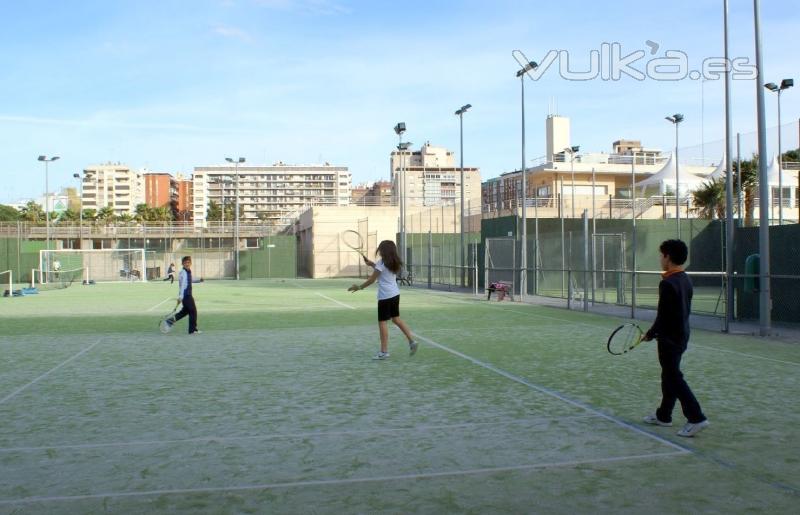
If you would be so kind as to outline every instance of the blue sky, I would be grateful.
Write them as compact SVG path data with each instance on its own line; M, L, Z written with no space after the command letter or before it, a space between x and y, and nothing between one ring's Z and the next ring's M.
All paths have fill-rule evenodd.
M400 120L408 125L407 139L418 145L427 141L458 150L458 119L452 112L467 102L474 106L465 116L465 165L481 167L484 179L520 167L519 86L511 50L518 49L539 62L551 48L568 50L578 69L603 42L620 42L624 54L646 48L646 40L658 42L661 48L685 51L693 68L705 57L722 56L722 0L596 2L568 0L557 2L468 1L458 2L376 2L353 0L36 1L2 1L4 27L0 34L0 172L3 178L0 203L42 194L45 174L36 157L41 154L62 156L50 169L50 188L75 184L71 176L89 164L112 161L159 171L190 172L193 166L220 163L228 156L244 156L252 164L329 162L350 167L355 182L387 178L389 153L397 141L391 127ZM686 116L680 139L688 146L724 138L722 80L705 83L704 127L701 132L701 85L697 80L564 81L553 66L539 81L526 82L527 156L544 154L544 119L554 98L560 114L572 118L572 140L586 151L609 151L613 139L640 138L647 147L671 148L674 132L663 116L680 111ZM761 7L765 80L800 79L796 40L800 19L794 0L764 0ZM731 0L732 56L753 57L752 1ZM755 82L738 80L733 85L734 131L755 130ZM783 94L783 122L797 121L800 111L800 86ZM768 126L776 125L775 98L766 97Z

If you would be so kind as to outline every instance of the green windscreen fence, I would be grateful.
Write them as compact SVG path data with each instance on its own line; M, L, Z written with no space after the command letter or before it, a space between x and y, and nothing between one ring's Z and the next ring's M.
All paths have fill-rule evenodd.
M297 276L296 236L283 235L259 239L259 248L240 251L240 267L239 271L241 279L280 278L293 278Z

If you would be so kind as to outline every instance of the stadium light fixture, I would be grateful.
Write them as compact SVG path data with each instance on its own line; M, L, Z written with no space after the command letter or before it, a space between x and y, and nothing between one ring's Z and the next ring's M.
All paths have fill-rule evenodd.
M464 187L464 174L463 141L463 115L472 107L471 104L466 104L454 112L459 117L460 135L460 199L461 203L460 212L460 257L461 271L460 275L462 287L466 286L466 279L465 262L466 258L464 226L464 206L465 202Z
M239 220L240 216L239 207L239 181L238 168L240 163L243 163L247 160L243 157L239 157L235 160L227 156L225 159L228 163L233 163L235 168L235 233L234 237L235 253L235 258L236 280L240 280L240 274L239 248L240 244L239 239Z
M676 206L677 237L679 240L681 236L680 217L680 205L679 172L679 153L678 149L679 135L678 129L680 123L684 121L684 114L677 113L673 115L664 118L674 124L675 128L675 144L674 159L676 174L675 176L676 180L675 186Z
M783 172L782 165L782 148L781 125L781 93L793 86L793 79L782 79L780 86L773 83L768 83L763 86L771 92L777 93L778 125L778 199L779 207L778 211L779 219L779 225L783 225L783 185L782 176Z

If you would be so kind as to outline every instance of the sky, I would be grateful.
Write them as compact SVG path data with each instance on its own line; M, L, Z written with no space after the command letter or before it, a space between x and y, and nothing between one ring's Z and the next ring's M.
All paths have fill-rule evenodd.
M481 167L483 180L520 167L520 69L511 52L519 49L528 59L543 63L551 50L566 50L571 70L588 70L590 52L605 43L619 43L622 57L640 49L657 58L669 50L685 52L691 70L706 58L723 56L722 0L630 1L605 2L569 0L556 2L480 1L252 0L24 1L0 0L4 22L0 37L0 203L40 196L44 190L44 168L37 155L61 156L49 166L50 190L77 185L71 175L92 164L117 161L138 169L189 174L195 166L223 163L225 157L245 157L248 164L306 164L326 162L351 169L354 183L389 178L389 154L398 141L392 127L401 120L408 126L405 138L417 148L426 141L459 152L459 119L453 112L468 102L474 106L464 116L464 165ZM633 79L623 76L621 80L567 80L559 71L562 58L525 84L526 156L533 159L543 155L545 118L551 111L571 118L572 142L588 152L610 152L612 140L639 139L646 147L668 149L674 145L674 128L663 117L682 112L681 148L724 139L723 81ZM800 77L796 40L800 19L795 0L763 0L761 10L765 83ZM754 61L753 1L730 0L731 56ZM743 79L732 81L733 131L746 133L756 130L756 81ZM782 93L783 122L796 124L800 113L800 86ZM777 126L776 95L766 92L767 126ZM707 143L711 156L723 146ZM770 137L768 152L775 152L776 140ZM635 65L644 70L647 58Z

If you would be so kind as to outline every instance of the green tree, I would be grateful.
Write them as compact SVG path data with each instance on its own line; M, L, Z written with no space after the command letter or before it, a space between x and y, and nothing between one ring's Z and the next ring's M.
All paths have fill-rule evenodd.
M16 221L20 219L20 212L16 209L10 206L0 204L0 221Z
M715 215L719 220L725 217L725 209L726 205L725 196L725 183L724 179L718 179L704 182L701 187L692 192L694 209L697 213L699 218L708 219L714 219Z
M149 207L144 203L140 203L135 206L135 212L134 216L135 220L142 222L148 220L149 212Z
M83 210L83 220L86 221L95 221L97 217L97 212L93 209L89 208Z
M80 216L79 212L69 208L62 212L58 219L60 221L80 221Z
M733 162L732 171L734 174L734 186L738 191L739 187L739 170L741 166L741 188L743 196L744 212L744 225L750 227L754 225L754 215L755 199L759 180L758 175L758 156L754 153L751 159Z
M115 220L121 222L130 222L135 220L134 216L128 213L123 213L123 214L116 216Z
M208 206L206 219L209 221L220 221L222 216L221 206L213 200L210 200Z
M21 219L25 221L34 222L42 222L46 220L46 214L41 206L34 201L31 200L26 203L26 205L21 208Z
M97 221L107 222L115 220L115 215L114 210L109 206L107 206L102 208L97 212L96 217Z

